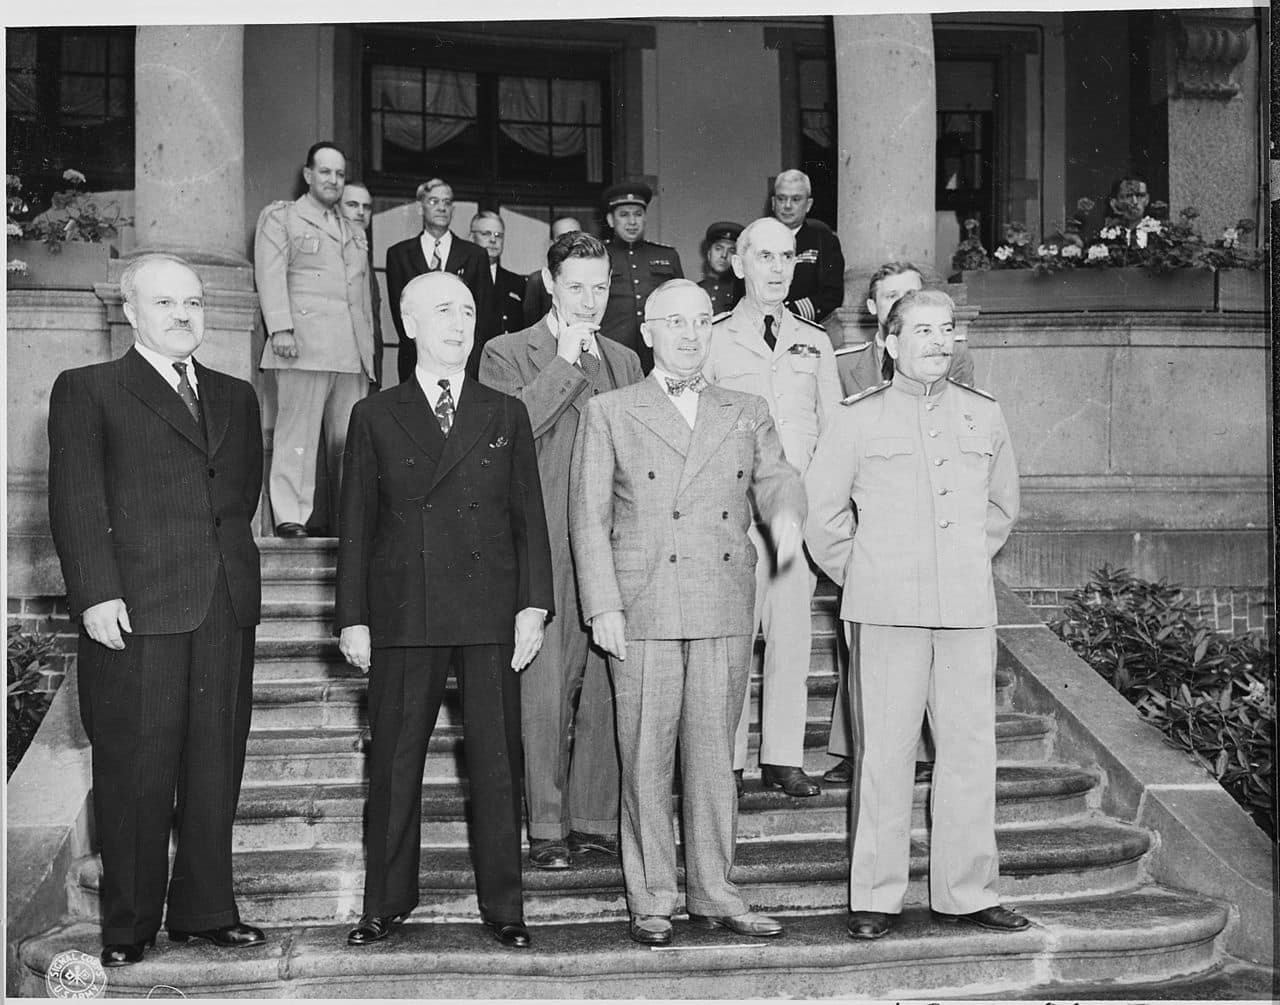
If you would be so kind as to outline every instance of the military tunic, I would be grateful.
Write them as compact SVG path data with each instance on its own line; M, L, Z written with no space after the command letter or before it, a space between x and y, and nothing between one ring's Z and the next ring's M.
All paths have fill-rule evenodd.
M713 314L718 315L733 309L744 295L743 282L735 277L731 271L720 276L709 276L699 281L698 285L707 292L711 300Z
M636 352L640 358L644 372L648 374L653 366L652 350L644 344L640 331L645 302L651 293L669 279L684 278L678 253L671 247L642 240L632 243L625 242L615 236L605 242L610 254L611 278L608 304L601 325L601 334L622 344Z

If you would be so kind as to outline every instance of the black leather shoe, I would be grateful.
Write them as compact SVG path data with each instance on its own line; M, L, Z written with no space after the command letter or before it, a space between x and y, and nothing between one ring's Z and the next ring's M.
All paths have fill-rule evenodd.
M400 914L388 916L364 915L357 926L348 933L347 940L347 945L358 946L368 945L384 939L400 927L408 916L408 911Z
M506 948L529 948L531 940L528 930L523 922L502 922L485 920L485 925L492 930L498 942Z
M562 870L571 868L571 859L569 849L564 839L535 839L530 842L529 859L530 863L537 868L547 870Z
M264 943L265 939L263 932L258 928L242 923L199 931L168 930L170 941L184 943L194 938L203 939L223 948L243 948Z
M567 838L567 846L572 859L590 852L598 852L616 858L619 853L618 840L616 836L571 830Z
M762 785L766 787L772 786L781 788L787 795L795 797L811 797L820 794L822 788L808 776L802 768L789 766L761 765Z
M933 762L921 761L917 761L915 764L914 781L918 783L926 783L931 781L933 773Z
M632 941L643 945L656 946L670 945L672 941L672 925L669 917L652 915L633 915L629 927L629 935Z
M942 922L966 924L989 930L1007 932L1018 931L1029 927L1031 920L999 905L995 905L978 911L959 915L955 915L934 911L933 916Z
M851 911L847 919L846 928L849 936L854 939L861 940L872 940L881 938L890 931L892 916L882 912L862 911Z
M689 919L692 927L710 930L725 928L739 935L761 938L777 937L783 933L783 926L774 918L754 912L747 912L734 916L723 916L703 915L690 912Z
M851 784L853 777L853 762L851 758L845 757L836 765L826 771L823 775L823 780L830 783L846 785Z
M105 967L117 967L131 965L142 960L145 949L155 947L155 936L141 942L129 944L109 944L104 946L100 955L100 962Z
M733 773L735 778L735 782L736 794L738 798L742 797L744 789L743 769L735 769Z
M275 532L277 537L286 538L306 538L308 534L306 529L303 525L296 522L283 522L276 525Z

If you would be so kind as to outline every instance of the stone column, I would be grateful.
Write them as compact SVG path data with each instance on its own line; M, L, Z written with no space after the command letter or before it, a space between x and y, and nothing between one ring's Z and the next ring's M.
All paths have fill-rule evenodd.
M143 26L138 29L135 52L136 123L136 229L138 249L171 251L202 265L245 266L244 203L243 26L202 25L198 26Z
M838 231L846 261L846 306L839 311L846 342L869 336L872 330L864 308L866 284L871 273L886 260L908 260L931 272L935 259L936 81L932 18L927 14L839 16L833 17L840 154Z

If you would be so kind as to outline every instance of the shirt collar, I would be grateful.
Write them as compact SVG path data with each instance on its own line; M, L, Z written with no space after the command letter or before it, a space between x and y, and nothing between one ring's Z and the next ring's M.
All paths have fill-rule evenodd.
M947 385L947 377L941 377L929 384L907 376L900 370L896 368L892 380L892 386L914 397L936 397Z
M553 337L558 339L559 335L560 325L556 312L553 307L546 316L546 324ZM589 352L599 358L601 357L597 339L594 333L590 336L590 342L588 347L584 351Z
M437 400L442 392L438 382L442 379L448 379L455 405L459 401L465 377L465 370L461 369L455 373L447 376L430 371L420 363L415 369L415 376L429 403L434 407Z
M173 365L176 361L188 364L188 378L194 389L198 383L192 356L188 356L181 360L175 360L144 345L140 342L135 342L134 348L160 375L171 386L175 388L179 385L179 376Z
M744 297L740 302L741 307L751 326L751 331L763 335L763 320L766 314ZM782 303L778 303L767 315L774 318L773 333L776 339L781 337L781 328L786 306Z

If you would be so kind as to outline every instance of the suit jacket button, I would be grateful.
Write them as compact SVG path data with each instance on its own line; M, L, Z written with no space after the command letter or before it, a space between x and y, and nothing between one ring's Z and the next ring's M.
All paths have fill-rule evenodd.
M674 564L677 560L677 556L673 554L669 556L669 562Z
M681 515L680 511L676 510L677 511L673 511L673 519L679 519Z
M722 519L727 520L729 516L729 512L727 511L723 511L722 514Z
M428 502L423 505L424 510L429 511L433 509L433 504Z
M737 473L737 478L740 479L742 478L744 473L742 470L738 470Z
M469 507L471 510L475 510L479 508L479 504L478 501L473 501L469 503Z
M655 479L656 476L654 471L649 471L648 474L648 478L651 480Z
M478 551L473 551L472 554L473 559L478 560L481 558L481 553Z
M214 527L220 527L222 522L220 517L215 517L214 522Z
M480 461L480 466L485 467L489 466L490 462L489 458L482 458Z
M213 479L216 475L216 470L212 467L208 469L208 476Z
M723 561L728 562L730 559L730 553L725 553L723 556Z

